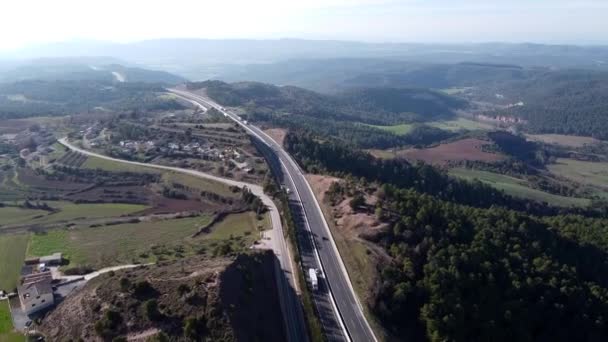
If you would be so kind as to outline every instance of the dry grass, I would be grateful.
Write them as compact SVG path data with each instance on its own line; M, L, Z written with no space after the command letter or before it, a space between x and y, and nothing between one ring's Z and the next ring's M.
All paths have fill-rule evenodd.
M538 134L534 135L530 134L525 135L529 140L568 147L578 148L587 145L594 145L600 143L600 140L594 138L581 136L575 136L555 134Z
M483 151L482 147L491 143L483 140L471 138L468 138L430 148L420 149L410 148L410 149L390 151L391 150L371 150L370 152L377 157L382 158L404 158L413 161L422 161L429 164L440 165L445 165L452 161L476 161L495 162L505 159L504 155L497 153L491 153Z

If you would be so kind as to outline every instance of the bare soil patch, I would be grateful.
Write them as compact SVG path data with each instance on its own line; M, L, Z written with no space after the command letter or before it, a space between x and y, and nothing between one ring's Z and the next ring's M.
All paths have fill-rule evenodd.
M267 134L274 140L282 146L283 146L287 131L286 129L278 128L270 128L263 131Z
M486 141L472 138L468 138L430 148L422 149L417 149L413 148L395 152L397 156L413 161L422 161L429 164L440 165L446 165L451 162L466 161L473 161L496 162L503 160L505 156L498 153L492 153L483 151L483 146L491 144Z

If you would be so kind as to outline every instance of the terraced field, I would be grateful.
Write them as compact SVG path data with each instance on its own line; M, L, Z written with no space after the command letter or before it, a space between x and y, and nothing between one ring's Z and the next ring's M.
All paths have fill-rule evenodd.
M76 152L70 151L69 151L56 161L59 164L66 166L78 168L80 167L87 161L88 157L82 154Z

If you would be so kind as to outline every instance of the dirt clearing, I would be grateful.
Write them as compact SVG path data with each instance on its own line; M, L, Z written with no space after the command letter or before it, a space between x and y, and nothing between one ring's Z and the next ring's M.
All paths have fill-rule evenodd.
M492 153L483 151L483 146L491 144L486 141L472 138L468 138L430 148L420 149L412 148L400 151L396 151L392 157L397 157L404 158L411 161L422 161L429 164L439 165L444 166L451 162L466 161L473 161L496 162L505 159L504 155L497 153ZM382 157L387 157L384 153Z
M287 131L286 129L278 128L270 128L272 129L267 129L263 131L267 134L274 140L282 146L283 146Z

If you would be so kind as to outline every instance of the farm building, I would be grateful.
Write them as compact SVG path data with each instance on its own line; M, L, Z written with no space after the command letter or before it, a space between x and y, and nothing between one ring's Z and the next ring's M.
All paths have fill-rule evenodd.
M33 273L29 275L22 277L21 284L18 289L18 293L20 301L21 307L25 314L29 315L54 305L54 296L52 286L51 284L52 280L51 272L47 272Z
M63 262L62 253L54 253L51 255L35 258L26 259L24 263L26 264L24 265L35 265L43 263L48 266L55 266L59 265Z
M63 253L53 253L52 255L44 256L39 258L39 263L43 263L47 265L61 265L62 261L63 261L62 254Z

